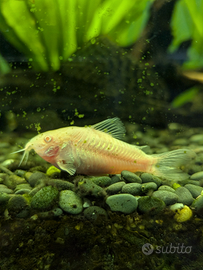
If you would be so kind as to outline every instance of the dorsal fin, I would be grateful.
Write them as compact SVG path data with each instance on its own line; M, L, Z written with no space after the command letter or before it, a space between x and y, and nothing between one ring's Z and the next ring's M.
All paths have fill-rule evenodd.
M126 131L124 126L120 119L117 117L113 118L111 118L103 121L91 126L91 128L104 132L108 133L109 134L113 137L117 139L123 140L122 139L124 138L125 134Z

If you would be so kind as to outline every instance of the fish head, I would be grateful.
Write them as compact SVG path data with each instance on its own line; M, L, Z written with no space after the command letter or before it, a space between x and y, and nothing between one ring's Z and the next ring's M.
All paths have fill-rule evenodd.
M51 163L52 163L52 161L57 155L59 151L59 141L54 131L48 131L34 137L26 144L25 148L28 152L29 151L33 148L35 152L44 159Z
M40 156L45 160L52 164L56 163L55 162L55 159L58 154L60 147L60 137L56 135L59 135L54 131L46 131L48 132L41 133L34 137L26 144L24 149L17 151L18 152L24 151L24 152L23 156L19 165L20 166L24 159L26 163L27 162L30 150L32 150L32 149Z

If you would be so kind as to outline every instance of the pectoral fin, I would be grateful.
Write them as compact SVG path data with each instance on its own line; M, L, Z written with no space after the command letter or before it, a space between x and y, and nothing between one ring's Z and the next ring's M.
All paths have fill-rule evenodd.
M61 159L57 161L57 164L60 169L66 171L71 175L74 175L76 172L76 168L73 163L67 163L65 160Z

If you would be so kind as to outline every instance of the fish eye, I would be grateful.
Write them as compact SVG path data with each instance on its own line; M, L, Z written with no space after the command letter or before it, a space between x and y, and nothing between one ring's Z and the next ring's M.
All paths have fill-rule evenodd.
M44 139L44 141L48 143L52 141L52 137L50 136L45 136Z

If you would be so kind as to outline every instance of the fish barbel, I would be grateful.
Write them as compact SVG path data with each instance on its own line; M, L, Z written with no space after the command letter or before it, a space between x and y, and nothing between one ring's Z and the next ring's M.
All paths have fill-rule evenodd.
M26 145L24 149L17 151L18 152L25 151L20 163L21 164L23 160L27 161L30 149L34 149L36 153L48 162L60 169L66 171L71 175L78 174L93 175L118 174L125 170L133 172L146 172L151 173L157 176L171 180L180 180L188 178L188 174L183 172L180 168L181 165L187 164L190 160L194 158L196 154L192 150L186 149L180 149L160 154L147 155L142 149L142 147L129 144L121 140L125 133L125 128L119 118L115 117L110 119L105 120L95 125L82 127L71 126L45 132L33 137Z

